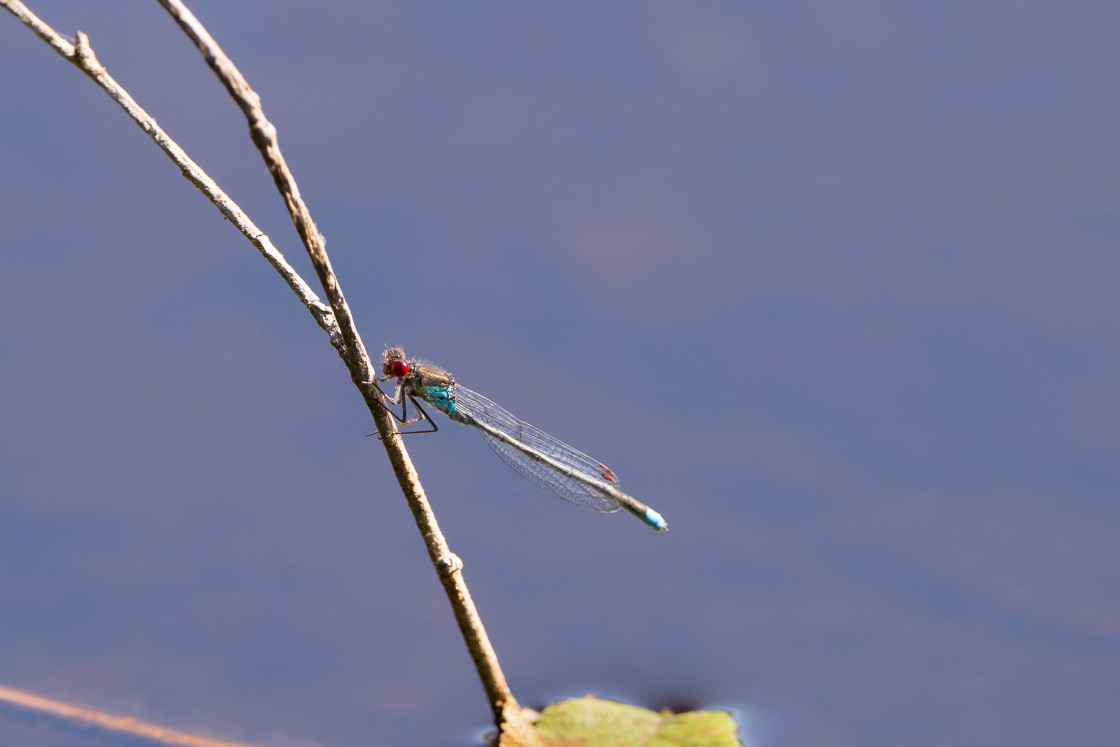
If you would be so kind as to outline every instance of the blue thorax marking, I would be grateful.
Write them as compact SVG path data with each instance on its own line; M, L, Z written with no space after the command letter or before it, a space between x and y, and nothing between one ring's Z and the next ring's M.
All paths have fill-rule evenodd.
M414 389L417 395L452 419L460 423L469 425L473 423L473 418L468 414L460 410L457 406L451 386L439 385L441 386L421 386Z

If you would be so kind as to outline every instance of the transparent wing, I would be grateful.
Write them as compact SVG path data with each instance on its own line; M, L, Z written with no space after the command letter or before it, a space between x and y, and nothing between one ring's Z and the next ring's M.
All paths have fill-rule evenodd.
M575 471L596 480L619 485L618 477L600 462L519 419L486 397L456 384L454 393L455 409L502 432L529 448L571 468ZM527 456L515 448L480 430L490 447L511 467L531 482L565 500L597 511L612 512L619 509L619 502L596 489Z

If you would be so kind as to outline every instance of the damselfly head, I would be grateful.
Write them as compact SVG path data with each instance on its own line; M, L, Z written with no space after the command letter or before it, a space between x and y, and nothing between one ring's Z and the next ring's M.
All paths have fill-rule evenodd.
M399 378L406 376L409 372L409 367L402 348L387 348L383 355L383 362L382 371L384 375Z

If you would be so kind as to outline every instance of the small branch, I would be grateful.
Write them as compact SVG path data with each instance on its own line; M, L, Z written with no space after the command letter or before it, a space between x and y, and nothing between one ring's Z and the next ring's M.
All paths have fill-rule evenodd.
M158 0L193 42L225 86L248 120L251 138L261 154L285 202L294 224L314 266L328 302L333 310L350 356L350 368L353 380L367 395L369 389L362 384L372 381L376 376L325 250L325 239L318 230L279 147L276 128L266 117L258 95L251 88L238 69L207 31L181 0ZM380 403L379 392L375 399Z
M516 705L462 575L462 561L451 552L394 423L383 403L383 395L374 382L377 370L369 359L325 249L325 241L315 225L279 147L275 126L268 120L261 106L260 97L249 85L236 66L181 0L158 0L192 40L247 118L251 136L287 205L290 215L316 270L350 354L344 360L350 369L351 377L366 401L397 477L445 590L498 722L509 705Z
M13 14L63 57L74 64L108 94L152 139L181 170L184 176L193 183L258 250L281 276L330 337L333 346L341 350L343 342L330 308L320 300L313 290L287 262L282 254L237 205L159 126L153 118L115 80L98 60L86 35L80 31L76 32L76 43L72 43L36 16L20 0L0 0L0 5Z
M27 711L44 714L65 721L140 738L152 743L178 747L254 747L246 743L226 741L199 736L145 722L129 717L118 716L35 695L28 692L0 686L0 702Z
M265 117L260 100L228 57L180 0L159 0L190 37L248 118L252 137L288 207L289 212L315 268L330 306L325 306L265 236L224 193L157 125L99 63L85 34L77 31L76 44L72 44L35 16L18 0L0 0L0 7L4 7L102 87L167 154L183 172L260 251L282 276L329 336L371 412L396 475L449 600L498 724L522 719L463 578L461 560L450 551L394 423L383 403L383 395L375 383L376 371L367 354L325 250L325 242L314 223L280 151L274 126Z
M344 360L374 419L391 463L449 600L498 723L509 706L516 705L463 577L461 560L451 552L425 494L417 473L383 401L383 394L374 382L377 370L371 363L326 252L324 239L315 225L279 147L275 127L267 118L261 106L260 97L249 85L236 66L181 0L159 0L194 43L246 116L251 136L287 205L290 215L316 270L350 354Z

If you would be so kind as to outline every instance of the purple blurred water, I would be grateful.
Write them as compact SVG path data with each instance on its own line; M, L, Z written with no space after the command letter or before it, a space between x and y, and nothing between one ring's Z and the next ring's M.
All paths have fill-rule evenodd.
M766 745L1108 744L1120 724L1119 345L1120 204L1115 3L828 4L684 6L664 3L450 6L196 2L192 7L261 94L372 352L392 343L449 368L462 383L611 466L630 493L661 511L672 531L658 536L627 516L585 512L535 489L502 464L474 432L451 423L408 444L517 696L527 706L589 691L654 706L674 701L737 707L751 743ZM3 116L0 120L4 284L0 330L0 683L138 718L267 745L466 744L485 728L488 711L446 603L360 402L326 340L268 267L91 83L10 18L0 18ZM33 8L64 32L87 31L102 62L311 278L312 274L234 106L156 4L114 10L71 2ZM114 743L106 738L0 710L0 743L60 747Z

